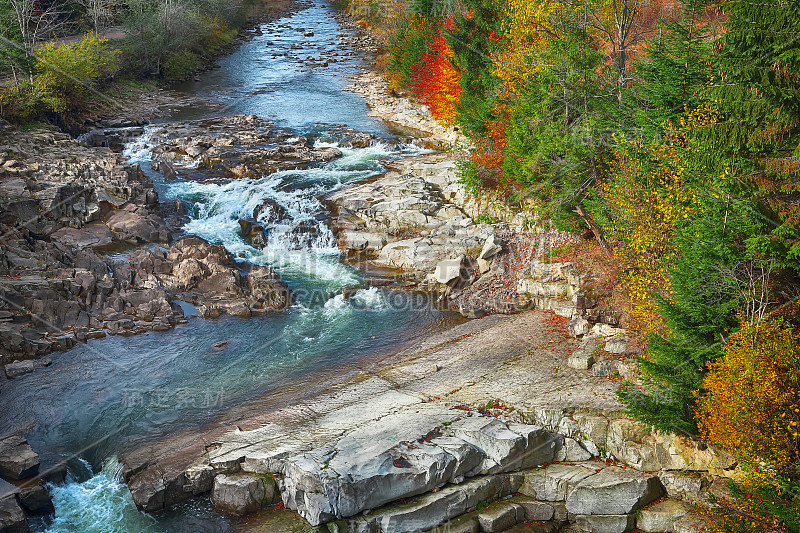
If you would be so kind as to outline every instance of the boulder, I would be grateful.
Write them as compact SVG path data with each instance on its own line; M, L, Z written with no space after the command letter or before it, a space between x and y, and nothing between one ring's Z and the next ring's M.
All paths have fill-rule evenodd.
M19 435L11 435L0 440L0 476L6 479L13 480L18 480L31 477L37 474L40 466L39 456L33 450L24 438Z
M120 240L136 243L159 242L167 242L169 233L165 223L159 216L129 205L122 209L112 211L106 218L105 223L114 234Z
M556 452L557 439L543 428L539 426L516 424L507 425L495 418L471 417L452 424L451 429L454 436L478 448L485 455L482 463L474 469L473 473L485 474L521 470L552 462Z
M239 223L242 235L245 240L254 246L259 248L263 248L267 246L267 240L264 228L261 224L253 220L241 219L237 222Z
M247 474L220 474L215 477L211 497L212 503L216 509L224 513L235 516L241 516L253 513L260 509L267 503L272 502L275 496L275 488L274 483L271 479L255 477Z
M479 255L478 254L478 259L489 260L502 251L502 245L499 240L494 233L487 238Z
M591 354L579 351L570 355L567 361L567 365L571 368L578 370L587 370L591 369L595 362L595 357Z
M531 498L520 496L515 496L509 501L522 507L524 511L524 520L527 521L538 521L536 522L547 521L553 519L555 512L554 506L549 503L537 501Z
M450 259L438 262L434 274L436 281L443 284L449 284L462 278L464 267L465 256L462 255L454 259Z
M675 528L675 524L682 518L687 515L690 509L689 505L683 502L672 499L667 499L640 511L636 521L636 527L642 531L649 533L658 533L673 532Z
M26 533L30 531L26 517L22 509L13 495L5 498L0 499L0 532L5 533Z
M662 487L656 476L645 473L617 467L609 467L596 474L589 476L576 485L566 499L567 511L579 515L620 515L629 513L642 507L662 495Z
M48 490L37 482L23 486L19 495L19 501L23 508L30 514L48 514L54 511L53 504Z
M628 341L629 340L622 336L615 336L608 339L605 344L605 351L614 354L620 354L624 353L627 347Z
M566 326L568 333L571 337L578 337L586 334L591 330L591 325L585 318L581 317L576 317L567 322Z
M14 379L26 374L33 372L35 368L33 360L28 360L20 361L16 360L9 364L5 365L5 372L8 379Z

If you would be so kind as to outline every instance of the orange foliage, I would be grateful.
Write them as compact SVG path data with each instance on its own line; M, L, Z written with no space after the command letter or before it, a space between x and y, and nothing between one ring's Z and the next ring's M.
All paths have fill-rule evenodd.
M453 66L451 60L453 53L444 35L444 31L440 28L433 40L428 45L428 52L423 55L419 64L415 65L412 70L412 80L409 86L414 92L429 108L434 118L447 125L453 124L457 117L456 109L462 90L460 83L460 74Z
M487 133L478 138L474 139L474 148L469 160L476 165L480 170L482 178L486 187L492 190L500 190L504 188L502 166L508 142L505 132L505 123L502 119L487 124Z
M708 441L735 454L745 462L765 460L782 469L791 469L800 457L800 332L782 319L769 319L753 325L744 324L741 330L730 338L723 356L709 365L710 370L703 383L708 395L700 399L697 413L701 432Z

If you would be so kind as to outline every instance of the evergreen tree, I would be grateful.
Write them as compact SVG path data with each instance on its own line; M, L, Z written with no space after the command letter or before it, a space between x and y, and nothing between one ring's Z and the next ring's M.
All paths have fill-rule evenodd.
M458 71L462 73L461 78L462 93L457 107L459 122L467 134L476 136L486 132L486 125L492 118L492 111L496 98L496 88L499 81L493 70L494 65L491 59L493 52L499 45L501 26L500 10L496 0L465 0L466 12L456 16L454 22L455 28L446 34L454 55L453 62Z
M661 137L667 124L683 114L685 109L690 109L696 106L710 78L711 68L707 59L712 54L707 31L699 22L700 15L699 6L684 6L681 18L661 21L661 31L658 38L651 42L648 54L634 65L641 81L632 89L637 98L644 101L634 102L633 108L638 110L633 115L635 128L643 131L645 135Z
M741 297L732 287L729 277L742 262L756 259L747 245L749 238L764 230L746 203L712 197L704 200L699 216L680 229L676 239L680 253L671 273L673 295L669 300L661 299L661 308L670 331L669 337L651 336L649 356L639 360L646 377L644 391L627 384L620 392L620 397L633 415L663 430L696 435L695 408L695 392L701 388L706 364L720 356L726 336L738 326L737 313L741 306Z

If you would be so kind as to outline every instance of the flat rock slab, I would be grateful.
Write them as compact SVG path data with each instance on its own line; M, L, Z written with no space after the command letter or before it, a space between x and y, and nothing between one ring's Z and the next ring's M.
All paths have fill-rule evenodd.
M579 465L552 464L540 469L525 473L525 480L520 492L525 495L539 500L552 502L559 501L565 501L567 497L580 482L594 475L605 466L602 462Z
M231 412L229 429L220 424L211 432L182 434L143 450L120 454L135 503L142 509L154 511L187 494L198 494L209 488L209 476L241 472L286 476L281 491L285 504L313 523L350 517L400 498L408 499L445 484L483 475L530 468L552 461L562 440L540 427L501 421L452 407L462 404L485 405L488 400L500 398L524 411L562 404L566 394L572 404L591 409L618 408L614 384L564 367L568 351L577 341L562 336L553 344L545 312L531 312L510 316L495 315L469 322L420 340L381 365L315 396L300 398L281 409ZM554 395L554 388L563 388L562 392Z
M569 494L566 500L566 507L569 512L579 515L620 515L629 513L644 506L659 497L662 493L662 488L658 478L654 475L617 467L609 467L580 481Z

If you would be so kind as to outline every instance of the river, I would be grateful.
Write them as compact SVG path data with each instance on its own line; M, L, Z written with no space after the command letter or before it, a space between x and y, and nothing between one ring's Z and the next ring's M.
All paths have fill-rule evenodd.
M424 303L400 306L394 294L364 287L346 300L341 291L364 283L360 272L341 263L333 234L323 223L310 241L291 240L291 231L271 228L269 247L260 250L249 246L239 235L237 219L267 197L282 204L294 223L310 219L322 208L316 197L350 182L383 172L379 160L421 152L416 146L399 144L384 124L367 116L365 101L344 89L349 77L367 66L356 50L349 53L339 45L350 30L337 24L331 6L316 0L308 8L267 24L199 81L183 85L180 90L223 102L223 114L252 113L310 137L328 125L344 124L386 139L367 148L342 148L343 158L302 171L285 171L260 178L227 182L165 181L150 168L150 131L125 149L130 160L138 162L153 179L163 203L180 199L191 207L192 218L183 229L220 244L249 262L272 265L298 294L297 301L288 311L261 318L193 319L172 331L129 337L108 337L53 356L53 364L19 380L9 381L0 392L2 426L22 430L45 464L69 460L68 481L51 487L56 514L33 520L32 529L39 532L163 532L236 531L236 523L214 512L206 496L167 512L149 516L137 511L126 486L121 483L117 454L178 431L226 422L226 412L275 407L352 374L404 342L459 322L459 318ZM310 68L302 59L327 55L335 51L340 55L329 68ZM180 110L170 120L201 118L221 111L198 108Z

